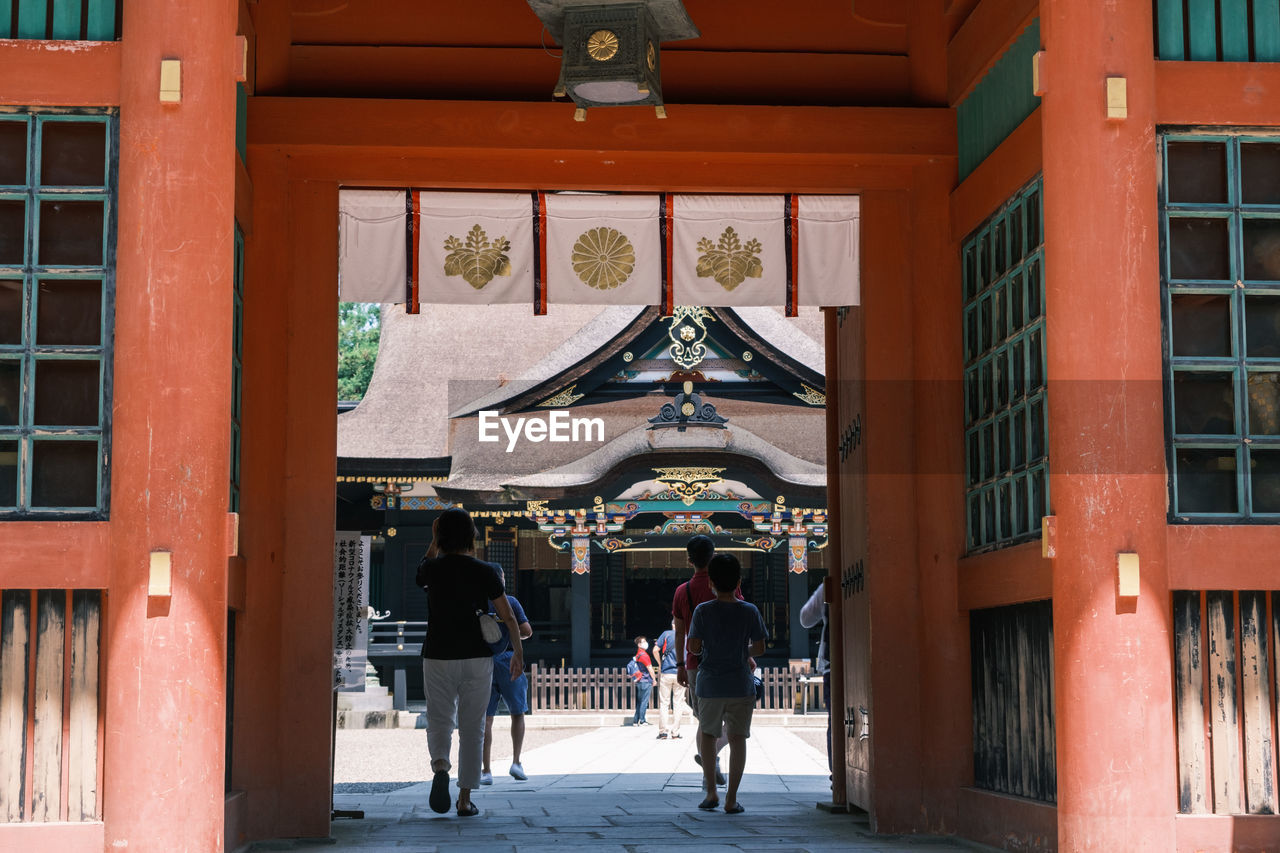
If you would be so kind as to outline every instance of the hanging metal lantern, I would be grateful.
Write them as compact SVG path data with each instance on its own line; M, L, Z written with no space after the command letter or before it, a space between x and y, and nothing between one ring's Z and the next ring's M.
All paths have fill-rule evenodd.
M554 94L558 97L570 97L576 105L575 120L583 121L588 107L652 104L659 119L666 117L662 93L660 47L662 42L698 37L700 33L689 18L680 0L631 0L627 2L576 2L572 0L527 0L552 36L563 48L560 76Z

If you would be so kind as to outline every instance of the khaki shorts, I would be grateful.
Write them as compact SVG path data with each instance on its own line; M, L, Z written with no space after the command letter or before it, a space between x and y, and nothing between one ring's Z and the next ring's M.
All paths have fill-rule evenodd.
M756 700L754 696L746 697L700 697L698 701L700 712L698 716L699 731L704 734L716 737L721 735L722 727L726 729L729 736L748 738L750 734L750 725Z
M699 701L695 691L696 681L698 671L696 668L686 670L688 684L685 693L685 699L690 708L694 720L698 720Z

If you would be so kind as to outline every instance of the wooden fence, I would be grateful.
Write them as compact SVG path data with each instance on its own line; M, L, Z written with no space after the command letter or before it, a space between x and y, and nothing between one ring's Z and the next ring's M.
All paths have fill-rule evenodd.
M634 711L636 691L633 683L622 667L547 668L536 665L529 667L530 711ZM756 705L759 710L807 711L811 713L827 713L821 690L821 679L785 668L768 668L761 671L765 697ZM656 689L650 702L657 703Z
M1052 606L1048 600L970 612L975 787L1052 803L1056 801L1056 782Z
M1179 774L1179 812L1197 814L1276 814L1280 809L1277 799L1276 726L1280 711L1276 685L1280 675L1280 592L1254 591L1191 591L1173 592L1175 687Z
M99 643L102 623L102 593L97 590L8 590L0 591L0 757L0 822L72 822L100 820L101 762L102 747Z

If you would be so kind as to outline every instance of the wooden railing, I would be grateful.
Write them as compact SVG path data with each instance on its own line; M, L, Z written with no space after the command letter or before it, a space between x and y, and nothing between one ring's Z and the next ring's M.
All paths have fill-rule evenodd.
M547 668L534 664L529 668L530 712L549 711L634 711L636 691L633 683L621 667ZM768 668L761 671L765 697L756 705L759 710L782 710L825 714L820 679L784 668ZM657 702L655 689L651 702Z

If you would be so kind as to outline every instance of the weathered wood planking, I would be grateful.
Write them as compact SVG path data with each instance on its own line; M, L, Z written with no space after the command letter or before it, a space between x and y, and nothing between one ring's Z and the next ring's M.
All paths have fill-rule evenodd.
M31 628L31 596L28 590L4 590L0 595L0 754L5 758L0 763L0 822L17 822L25 819L25 770L27 762L26 736L28 697L28 662Z
M1044 740L1040 747L1043 760L1044 771L1041 775L1042 795L1037 798L1050 802L1056 802L1056 733L1055 692L1054 629L1052 618L1052 606L1047 607L1047 642L1041 647L1039 671L1046 673L1045 680L1047 687L1041 697L1041 732Z
M1052 616L1051 603L1046 601L970 612L974 733L974 785L979 788L1051 802L1056 799L1054 716L1053 711Z
M100 817L97 792L99 665L99 652L101 616L101 592L97 590L76 590L73 595L69 730L68 735L68 790L67 819L71 821L96 820Z
M32 795L32 821L56 821L60 819L62 796L62 757L64 670L66 631L66 592L62 590L39 590L37 597L37 620L36 647Z
M1266 592L1240 592L1239 597L1241 664L1241 706L1244 729L1245 805L1248 814L1275 814L1277 810L1275 774L1275 743L1272 725L1272 702L1268 650L1268 629Z
M1213 811L1217 814L1241 814L1244 806L1241 773L1241 750L1236 687L1236 655L1234 641L1233 594L1229 591L1212 591L1207 593L1209 694L1211 755L1213 786Z
M1179 809L1181 813L1202 814L1210 811L1207 787L1207 773L1203 692L1201 594L1197 591L1174 591L1175 691L1178 753Z

